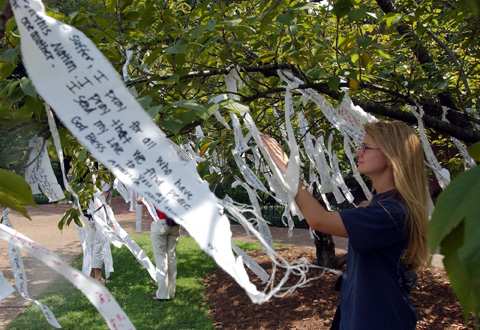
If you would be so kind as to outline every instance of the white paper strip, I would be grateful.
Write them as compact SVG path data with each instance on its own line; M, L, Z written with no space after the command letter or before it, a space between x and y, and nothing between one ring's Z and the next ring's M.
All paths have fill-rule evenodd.
M244 117L244 121L246 125L259 148L273 175L270 178L266 172L264 176L269 183L270 189L275 192L276 200L281 200L283 205L285 206L285 211L282 216L282 221L285 223L284 219L286 218L288 222L287 224L289 228L288 235L292 236L293 221L291 217L291 214L298 216L300 220L303 220L304 218L294 200L294 196L296 195L296 188L298 184L297 180L295 187L291 187L287 181L284 174L277 167L263 143L260 137L260 133L249 113L246 113ZM291 161L292 164L295 161Z
M332 179L336 186L338 186L349 203L353 202L354 198L344 181L342 174L339 167L337 154L335 151L331 159L331 163L333 170L333 172Z
M124 199L127 203L131 201L132 197L130 193L126 187L122 184L118 178L115 178L113 185L113 187Z
M97 309L105 320L110 329L135 329L132 323L107 289L97 281L85 275L62 261L56 254L30 239L10 228L4 225L0 225L0 238L22 249L46 265L62 275L79 289Z
M363 141L364 131L360 121L365 121L364 123L371 121L376 121L376 118L366 113L359 107L355 107L348 96L342 102L340 109L335 109L325 98L312 89L297 89L304 96L304 104L306 99L313 101L320 109L328 120L344 135L349 135L358 145ZM301 86L304 82L298 78L293 76L289 71L282 71L282 75L279 76L285 81L290 83L294 82Z
M128 81L130 79L130 75L128 73L128 66L129 66L133 55L133 51L131 50L126 50L125 54L125 58L126 60L122 70L123 77L124 81Z
M27 277L23 262L23 259L17 246L11 243L13 242L8 242L7 246L9 255L10 264L11 264L16 286L19 293L23 298L36 304L41 310L45 318L50 325L57 328L61 328L60 324L59 324L54 315L49 308L45 305L34 299L30 298L27 288ZM14 230L8 218L9 208L5 208L2 215L3 224L8 228Z
M333 188L331 179L330 174L330 170L323 152L323 146L317 143L317 147L315 147L314 142L315 140L313 136L304 129L302 129L301 134L305 136L303 143L307 156L310 160L310 164L315 168L320 176L321 184L319 184L319 192L324 193L332 192ZM302 112L298 114L299 123L300 127L308 127L308 124Z
M252 206L256 213L256 219L258 226L259 231L262 235L263 239L266 243L267 246L261 245L264 252L269 256L273 250L274 252L274 244L272 236L268 225L262 216L261 208L258 202L257 196L253 190L247 185L240 181L235 181L232 185L233 189L239 185L246 189ZM247 232L248 234L248 228L246 228Z
M425 131L422 118L423 116L423 110L420 106L417 112L417 107L408 107L412 113L417 118L418 124L418 129L420 134L420 138L422 143L424 152L426 156L427 165L434 170L434 173L439 184L442 189L445 189L450 182L450 175L449 171L441 166L434 154L427 137Z
M25 171L25 179L30 185L33 194L40 193L40 190L47 196L50 202L57 201L66 198L61 187L58 183L51 165L47 150L42 138L34 136L29 143L29 145L32 149L30 152L28 163L30 164Z
M252 270L262 281L264 284L270 277L270 275L256 262L246 254L246 253L233 243L232 244L232 248L238 255L242 257L242 260L248 268Z
M8 282L1 271L0 272L0 301L4 299L14 292L15 292L15 290L12 285Z
M234 155L233 153L234 159L235 161L246 182L256 189L264 192L268 194L270 194L263 184L254 172L248 167L243 158L240 157L240 155L235 153Z
M0 272L0 301L4 299L14 292L15 292L15 290L13 286L8 282L1 271ZM3 217L7 215L9 213L9 209L4 207L1 224L2 222L3 224ZM7 248L10 250L8 246Z
M230 113L231 123L233 127L235 142L235 148L231 153L238 153L243 152L249 149L245 141L238 117L234 113ZM236 70L232 69L228 74L224 76L225 81L229 97L233 100L239 100L239 96L237 94L237 82L235 81L242 82Z
M209 191L208 184L200 180L193 162L185 166L178 157L165 136L129 92L110 63L87 37L74 28L45 15L45 9L39 0L16 0L12 5L21 38L22 57L28 74L38 92L52 107L62 122L93 155L127 186L146 198L184 227L196 240L200 247L208 254L247 291L252 300L260 301L262 295L250 281L243 266L237 263L231 249L231 233L228 220L219 214L216 197Z
M156 268L143 250L128 234L120 225L115 218L113 211L109 205L105 204L106 211L109 218L116 232L122 240L124 244L131 252L135 257L140 264L147 270L151 277L153 279L157 282L159 281L160 271Z
M345 135L344 138L344 149L348 158L349 159L353 174L357 182L360 186L367 200L369 200L373 197L370 191L363 180L357 168L353 153L352 153L350 145L350 141L349 137Z
M476 167L476 163L475 162L469 154L467 150L463 144L457 138L451 137L452 140L459 151L464 158L465 161L467 165L467 168L471 168ZM448 119L446 117L447 111L448 113L449 108L444 106L443 108L442 106L443 112L442 117L442 121L448 122L449 123Z

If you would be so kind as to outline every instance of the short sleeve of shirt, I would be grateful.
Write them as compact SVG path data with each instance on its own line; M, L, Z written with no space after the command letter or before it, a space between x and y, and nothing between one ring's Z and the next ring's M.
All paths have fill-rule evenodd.
M405 227L406 211L398 199L392 198L388 199L388 192L383 194L375 195L370 206L340 211L340 215L349 237L350 244L357 253L367 252L371 250L379 249L399 243L405 240Z

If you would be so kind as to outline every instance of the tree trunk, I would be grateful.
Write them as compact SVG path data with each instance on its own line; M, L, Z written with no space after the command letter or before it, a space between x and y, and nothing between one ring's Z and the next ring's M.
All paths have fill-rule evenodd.
M315 236L314 240L316 249L317 264L323 267L334 268L335 252L335 246L333 240L332 235L326 234L315 230Z
M322 267L333 268L337 269L342 267L346 262L346 254L341 256L337 257L335 253L335 246L332 235L323 233L321 232L315 231L315 242L317 261L317 265Z

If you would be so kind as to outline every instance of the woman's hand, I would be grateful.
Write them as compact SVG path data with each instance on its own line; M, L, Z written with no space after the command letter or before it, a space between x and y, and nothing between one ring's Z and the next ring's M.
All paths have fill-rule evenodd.
M279 169L284 173L286 174L289 161L289 159L277 141L271 137L263 134L260 135L260 136L263 142L267 148L273 160Z

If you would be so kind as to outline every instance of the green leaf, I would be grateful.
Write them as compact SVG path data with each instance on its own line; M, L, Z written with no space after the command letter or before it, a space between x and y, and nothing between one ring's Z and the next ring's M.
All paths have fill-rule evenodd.
M72 208L65 212L61 220L57 225L60 230L63 230L66 224L68 227L72 221L73 220L77 225L82 226L83 226L80 219L80 213L78 209Z
M310 77L316 79L318 79L325 71L326 70L320 67L318 67L306 71L306 74Z
M174 114L171 118L161 121L161 126L170 131L176 135L180 133L181 129L187 125L194 122L197 117L197 111L193 110L187 110L185 111L179 111Z
M25 106L28 110L30 112L34 114L35 114L36 118L40 119L46 116L44 105L44 103L39 98L26 96L24 102L25 102Z
M315 9L315 6L311 3L300 3L288 8L291 10L302 10Z
M382 20L386 22L386 23L389 28L392 24L396 24L401 20L402 16L401 14L391 12L393 13L388 13L383 16Z
M199 102L198 100L180 100L182 101L173 102L172 105L176 107L184 108L193 110L198 111L205 111L205 110L207 107Z
M205 25L205 29L210 31L214 31L216 30L215 28L216 20L213 19L211 20Z
M155 22L156 18L155 16L156 12L154 7L151 3L144 11L141 19L139 22L138 26L139 30L143 31L147 29L151 24Z
M340 83L340 77L338 76L333 76L333 77L329 79L328 83L328 87L333 91L334 91L338 90Z
M23 205L32 205L38 207L35 202L33 198L32 192L28 183L19 175L9 171L0 168L0 206L8 207L14 210L19 212L26 217L30 219L27 212Z
M478 221L478 216L480 213L480 203L477 202L480 200L480 166L462 173L455 178L439 196L436 202L436 206L429 225L428 240L431 253L433 253L440 244L440 243L455 227L459 226L462 221Z
M22 77L20 83L20 85L22 89L25 94L34 98L36 98L36 90L30 79L26 77Z
M8 194L2 191L0 186L0 205L4 207L7 207L20 213L25 217L31 220L30 216L29 216L27 211L23 205L16 199Z
M5 80L15 69L15 66L9 63L4 62L0 62L0 78L1 80Z
M106 0L105 5L106 9L108 9L110 11L114 11L116 6L116 1L114 0Z
M432 218L429 224L428 241L431 254L440 245L445 256L444 263L453 288L462 305L466 319L470 311L480 313L480 276L480 202L480 167L475 167L457 176L438 197Z
M230 20L227 20L223 21L224 24L232 26L236 26L240 24L241 24L242 20L243 19L234 19Z
M156 105L158 106L154 106L147 110L147 112L150 116L152 119L156 118L158 114L163 107L163 105Z
M348 14L353 7L353 4L349 1L351 0L339 0L334 2L334 12L337 17L340 18Z
M463 245L465 247L465 224L463 221L459 226L453 229L443 240L441 246L442 253L444 256L443 263L449 278L451 286L460 302L464 313L465 322L468 322L469 312L474 311L477 315L480 310L480 306L478 302L480 301L480 286L477 279L479 279L468 269L470 268L464 261L458 251L461 251ZM475 263L475 261L471 264L478 269L479 262L478 255Z
M85 162L87 155L87 149L82 149L79 153L77 157L79 161L83 163L84 162Z
M365 48L366 48L372 44L373 42L372 38L370 37L358 37L357 40L357 44L362 47Z
M144 61L147 63L151 64L152 63L163 53L163 49L160 47L158 47L148 54Z
M228 99L219 103L220 106L226 109L227 109L239 112L240 113L245 113L250 111L248 106L238 101Z
M352 60L352 55L347 55L342 57L337 60L337 63L352 63L353 59Z
M286 13L278 15L277 17L277 21L288 26L292 25L292 21L294 20L294 16L293 12L289 11L286 12Z
M177 74L173 74L173 75L164 81L167 83L178 83L180 80L180 76Z
M478 142L472 145L468 148L468 151L471 157L475 159L476 161L480 161L480 142Z
M358 21L362 20L365 16L367 12L367 8L360 8L358 9L353 10L349 12L348 11L348 16L353 20Z
M184 39L179 39L174 45L167 48L166 52L170 54L186 54L187 52L188 41Z
M191 30L190 33L195 39L199 40L202 34L205 30L206 27L204 26L200 26L196 28Z
M392 59L392 56L391 56L382 50L380 49L376 49L375 51L381 56L387 59Z
M2 53L1 57L0 55L0 60L4 62L11 63L9 64L15 65L15 60L18 56L20 53L20 47L18 46L12 49L8 49Z
M152 102L152 97L149 95L147 95L138 99L137 100L144 109L148 108Z

